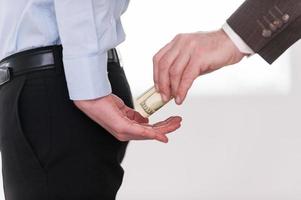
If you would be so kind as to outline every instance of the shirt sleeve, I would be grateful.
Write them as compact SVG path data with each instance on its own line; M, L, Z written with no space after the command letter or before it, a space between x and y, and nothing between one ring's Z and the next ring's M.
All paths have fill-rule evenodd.
M245 54L252 55L255 53L242 39L228 24L229 23L225 23L222 28L236 46L240 51L240 52Z
M63 47L63 58L64 68L70 99L75 100L86 100L99 98L110 94L112 90L107 73L107 47L99 45L99 41L106 41L104 34L108 25L105 22L105 16L109 9L108 2L104 2L97 11L101 11L100 15L96 15L93 0L55 0L55 10L60 39ZM98 24L96 28L96 16Z

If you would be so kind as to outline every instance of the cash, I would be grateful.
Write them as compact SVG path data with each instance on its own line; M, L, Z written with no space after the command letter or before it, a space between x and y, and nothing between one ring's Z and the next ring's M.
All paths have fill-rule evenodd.
M160 93L157 92L155 88L156 87L153 87L151 88L145 92L135 100L135 110L141 114L142 116L147 117L151 116L153 114L161 108L166 104L169 102L164 102L162 98L161 97Z

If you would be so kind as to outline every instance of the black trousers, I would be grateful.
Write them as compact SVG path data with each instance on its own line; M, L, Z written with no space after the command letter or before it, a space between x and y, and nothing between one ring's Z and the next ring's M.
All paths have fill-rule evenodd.
M73 102L69 98L60 54L56 59L57 68L23 75L0 87L0 147L2 158L2 168L5 196L6 200L114 200L123 178L123 170L120 165L125 153L127 143L118 141L105 130L89 118L74 106ZM120 97L128 106L133 107L130 89L123 70L118 63L108 63L108 74L112 87L113 93Z

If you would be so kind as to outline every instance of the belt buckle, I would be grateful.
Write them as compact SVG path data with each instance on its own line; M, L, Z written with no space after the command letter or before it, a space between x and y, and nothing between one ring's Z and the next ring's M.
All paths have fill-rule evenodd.
M0 66L0 86L10 81L11 79L11 71L9 67L4 66Z

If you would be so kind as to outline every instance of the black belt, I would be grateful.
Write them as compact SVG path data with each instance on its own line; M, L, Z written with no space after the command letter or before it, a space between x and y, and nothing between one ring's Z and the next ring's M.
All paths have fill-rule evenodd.
M52 46L39 48L28 50L14 54L0 61L0 86L8 82L17 76L31 72L43 70L56 68L56 61L58 60L62 63L62 49L61 45L55 45L57 46ZM108 51L108 63L118 63L119 65L119 60L118 55L116 49L112 49Z

